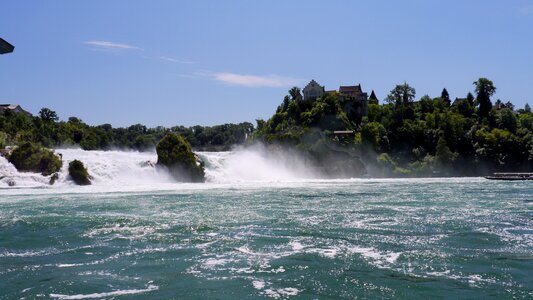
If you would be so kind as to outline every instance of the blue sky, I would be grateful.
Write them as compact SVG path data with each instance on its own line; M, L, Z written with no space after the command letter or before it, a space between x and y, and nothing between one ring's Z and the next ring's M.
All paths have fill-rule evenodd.
M331 89L337 89L339 85L361 84L365 91L375 90L381 101L396 84L406 81L417 89L417 99L425 94L436 97L445 86L453 97L463 97L473 89L472 82L481 76L493 80L498 90L493 99L510 100L519 107L533 100L533 0L484 1L480 0L330 1L220 1L100 1L16 1L0 0L0 36L15 45L15 53L0 56L0 102L18 103L35 114L42 106L56 110L62 120L75 115L90 124L110 123L117 127L140 123L151 126L192 125L210 125L267 118L273 113L291 86L304 86L311 78Z

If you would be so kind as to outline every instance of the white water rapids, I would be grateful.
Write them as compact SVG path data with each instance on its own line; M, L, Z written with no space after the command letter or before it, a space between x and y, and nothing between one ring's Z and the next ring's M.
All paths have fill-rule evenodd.
M110 187L150 187L163 186L175 183L171 177L164 171L154 167L157 157L156 152L96 151L86 151L78 149L56 149L55 152L62 155L63 165L54 187L69 186L74 186L68 175L68 165L70 161L77 159L83 162L92 178L93 186ZM316 178L312 171L301 161L296 157L289 155L271 154L258 147L227 152L201 152L197 153L205 163L206 181L210 183L274 182L302 180ZM50 176L43 176L37 173L19 172L4 157L0 157L0 188L9 188L9 182L15 183L15 187L49 187Z

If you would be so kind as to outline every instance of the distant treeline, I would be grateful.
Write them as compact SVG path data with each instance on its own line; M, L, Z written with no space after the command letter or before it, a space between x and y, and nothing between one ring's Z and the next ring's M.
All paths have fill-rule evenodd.
M16 113L6 110L0 117L0 148L10 145L18 145L24 142L36 143L49 148L59 147L78 146L86 150L131 149L141 151L153 149L166 133L171 132L180 134L186 138L194 149L211 149L222 150L228 149L233 145L243 143L254 130L253 124L246 122L238 124L228 124L213 126L194 126L190 127L178 126L167 128L162 126L151 128L138 124L127 127L114 128L109 124L91 126L76 117L71 117L66 121L59 121L57 113L47 108L42 108L37 116L32 117L22 113Z
M453 100L445 88L439 97L424 96L415 101L416 90L406 83L395 86L382 104L374 97L369 98L368 114L364 116L354 115L344 109L347 100L336 93L329 93L313 101L301 101L299 88L292 88L270 120L259 120L254 137L272 144L290 144L318 160L331 153L332 149L349 151L360 157L370 175L389 176L478 175L493 171L533 171L533 115L528 104L519 109L509 101L496 100L494 104L491 99L496 90L494 83L484 77L474 82L475 96L471 93ZM334 134L334 131L348 131L353 134ZM324 167L332 165L328 160Z

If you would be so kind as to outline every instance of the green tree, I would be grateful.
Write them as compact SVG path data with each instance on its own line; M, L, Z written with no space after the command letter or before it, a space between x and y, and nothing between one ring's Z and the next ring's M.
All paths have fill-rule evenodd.
M47 108L42 108L39 112L39 117L45 122L56 121L59 119L56 112L51 110Z
M278 106L278 112L285 112L287 109L289 105L289 104L291 101L289 97L290 96L285 96L282 104L279 108Z
M380 168L384 171L388 173L393 171L396 168L397 164L387 153L380 153L376 158L377 163Z
M368 106L368 113L367 117L368 121L373 122L378 122L381 120L382 114L382 106L379 105L374 103L369 103Z
M466 117L470 117L473 115L474 111L474 110L470 103L467 99L460 99L455 108L456 111L462 115Z
M418 103L418 108L422 114L431 113L434 111L434 102L429 95L425 95L421 97L419 102Z
M387 131L382 124L375 122L371 122L366 124L362 127L361 134L362 141L367 145L371 146L375 151L387 151L389 147L389 141L387 135Z
M503 108L497 113L496 118L496 126L501 129L505 129L513 133L515 133L517 129L518 125L518 121L515 115L511 109L509 108Z
M300 88L296 87L292 87L289 91L289 95L290 95L292 100L297 100L301 98L301 92Z
M0 131L0 149L4 149L7 146L8 142L8 137L7 133L6 133L2 131Z
M475 98L471 92L468 93L466 98L471 107L474 107L475 103L474 102Z
M517 116L519 117L520 125L523 129L530 131L531 131L531 134L533 134L533 114L529 113L524 113Z
M479 78L477 81L473 82L477 96L476 100L479 107L478 110L478 115L480 119L488 117L490 112L492 108L492 103L490 97L496 92L496 88L492 81L486 78Z
M414 98L416 94L416 90L408 84L405 81L404 84L398 85L393 89L390 92L386 99L387 102L391 103L395 103L396 105L407 104L413 101Z
M451 102L448 91L444 88L441 93L441 99L446 103L448 107L451 105Z
M441 166L448 166L455 161L456 158L456 154L452 152L448 146L446 141L444 137L441 136L438 141L437 143L435 157L437 161L437 162L441 164Z

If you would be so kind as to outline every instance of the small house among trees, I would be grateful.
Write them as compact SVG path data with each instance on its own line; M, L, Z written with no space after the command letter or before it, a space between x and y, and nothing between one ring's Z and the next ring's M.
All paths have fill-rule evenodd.
M319 98L322 98L324 95L337 93L339 98L338 98L345 112L350 116L359 117L359 118L368 114L368 93L363 92L360 84L351 86L340 86L338 91L334 90L326 91L324 86L318 84L315 80L311 80L303 89L303 102L312 102Z
M23 113L31 117L32 115L32 114L22 108L20 105L16 104L0 104L0 115L4 115L6 111L8 111L16 113Z
M325 94L325 90L324 86L319 85L315 80L312 80L304 87L303 92L304 95L303 100L309 102L316 100L317 98L321 98Z

